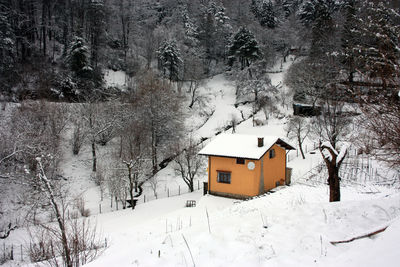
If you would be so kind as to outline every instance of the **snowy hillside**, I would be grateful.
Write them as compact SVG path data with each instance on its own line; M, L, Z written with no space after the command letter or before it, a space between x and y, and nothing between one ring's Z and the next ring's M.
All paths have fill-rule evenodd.
M381 263L390 266L397 266L396 250L392 242L400 237L398 220L394 220L400 213L399 205L400 195L387 196L379 194L368 200L361 200L362 196L356 192L345 189L346 202L331 204L326 202L326 189L322 186L316 188L300 185L295 185L256 199L242 202L211 196L202 196L198 193L189 196L157 201L139 206L135 213L128 211L98 216L97 221L112 240L111 245L98 260L92 262L87 266L129 266L133 265L142 266L223 266L227 265L236 266L335 266L339 260L341 266L376 266ZM329 241L344 240L391 223L387 231L372 239L366 238L347 244L332 245ZM194 199L199 202L196 208L181 208L187 199ZM207 220L207 211L209 216L209 227ZM364 257L357 256L364 253Z
M90 148L86 145L78 156L72 156L70 144L66 143L61 168L65 176L70 182L74 196L82 196L91 215L90 222L96 226L107 247L98 258L86 266L300 266L397 266L396 240L400 239L400 194L397 187L367 180L368 175L360 176L365 182L349 181L343 183L341 203L328 203L328 188L325 182L326 175L320 168L322 159L319 153L313 150L314 140L307 140L308 149L305 161L295 152L290 152L288 166L293 168L292 185L279 187L272 192L248 201L241 201L202 194L202 182L208 180L205 168L196 182L196 191L188 194L182 179L175 174L172 162L157 174L159 180L157 200L149 184L145 184L144 190L135 209L117 210L108 193L100 190L90 178ZM235 85L220 74L208 80L200 91L208 97L208 109L213 110L212 115L204 121L198 109L188 110L187 124L195 138L210 138L230 124L233 115L240 118L251 113L251 105L236 106ZM280 106L277 112L266 121L261 111L254 117L264 121L262 125L254 127L251 117L242 121L236 128L236 133L285 136L286 117L293 112L288 107ZM26 228L18 228L3 243L3 247L26 245L29 239ZM283 65L282 72L270 74L271 81L281 92L287 90L282 84L282 78L291 61ZM384 232L347 243L332 245L332 241L347 240L388 227ZM4 266L28 265L26 251L22 256L16 252L15 261L8 261ZM99 150L99 158L105 162L111 151L105 146ZM186 200L195 200L197 205L191 208L185 208ZM122 81L122 76L118 74L118 82ZM356 159L356 153L351 158Z

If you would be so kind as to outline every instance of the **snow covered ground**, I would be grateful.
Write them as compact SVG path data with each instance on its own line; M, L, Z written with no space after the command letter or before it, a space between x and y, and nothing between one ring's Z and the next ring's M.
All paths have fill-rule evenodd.
M305 160L295 156L297 152L291 152L288 166L293 168L292 185L279 187L274 193L269 193L251 200L243 201L207 195L203 196L201 190L166 198L167 186L177 190L186 190L182 181L175 174L171 165L159 172L161 199L150 201L150 188L144 188L148 198L145 204L143 196L135 210L116 210L110 207L107 195L101 202L99 189L90 178L90 149L85 147L78 158L66 152L63 163L64 176L72 181L74 192L83 196L92 215L89 220L96 225L102 237L107 239L107 247L98 258L86 266L362 266L398 266L397 242L400 238L400 192L397 184L380 184L369 180L344 183L342 189L342 201L338 203L329 203L328 187L324 182L325 177L318 167L322 160L319 153L307 153ZM228 124L233 116L241 117L241 112L252 110L247 106L235 108L235 86L221 74L207 81L201 92L211 95L209 104L215 110L212 116L203 124L196 114L187 119L201 126L192 125L194 138L211 137ZM286 118L271 117L265 125L253 127L251 118L237 126L236 132L246 134L285 136ZM27 245L26 229L21 228L16 230L4 241L6 245ZM347 243L332 245L331 241L344 240L377 230L388 225L387 229L379 234ZM282 83L283 73L271 73L271 83L282 90L286 90ZM5 266L29 265L26 254L22 263L16 255L16 260L7 262ZM186 200L196 200L197 207L185 208ZM199 179L199 184L207 179L205 169ZM312 151L313 140L307 140L308 152ZM290 108L282 108L281 113L291 114ZM284 72L291 62L289 61L281 66ZM107 150L102 150L99 154L107 158ZM103 213L99 215L99 204L102 204ZM377 168L384 169L381 165L371 164ZM67 145L66 150L71 151Z

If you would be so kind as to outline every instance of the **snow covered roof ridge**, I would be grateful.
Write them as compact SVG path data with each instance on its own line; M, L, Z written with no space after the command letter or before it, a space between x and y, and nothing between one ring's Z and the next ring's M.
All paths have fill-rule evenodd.
M275 144L277 144L284 148L288 150L294 149L294 147L287 142L282 138L275 136L252 135L234 134L223 133L219 135L213 140L205 147L198 153L201 155L215 156L230 157L252 159L259 159ZM258 144L258 138L263 138L263 146L259 147Z

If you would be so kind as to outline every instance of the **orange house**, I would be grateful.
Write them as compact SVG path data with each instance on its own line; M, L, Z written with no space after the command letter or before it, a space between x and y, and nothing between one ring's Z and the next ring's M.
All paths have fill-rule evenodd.
M243 199L259 195L264 193L269 190L285 183L286 171L286 150L291 150L295 148L280 138L268 136L260 137L250 135L230 134L221 134L200 151L199 154L208 156L208 191L210 194Z

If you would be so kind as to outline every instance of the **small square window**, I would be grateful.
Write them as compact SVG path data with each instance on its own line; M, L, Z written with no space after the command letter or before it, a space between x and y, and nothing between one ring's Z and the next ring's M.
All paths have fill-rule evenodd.
M272 148L269 152L269 158L274 158L275 156L275 150L273 149Z
M236 164L240 164L244 165L245 163L245 159L243 158L237 158L236 160Z
M225 183L230 184L231 182L231 173L229 172L218 172L218 182L221 183Z

